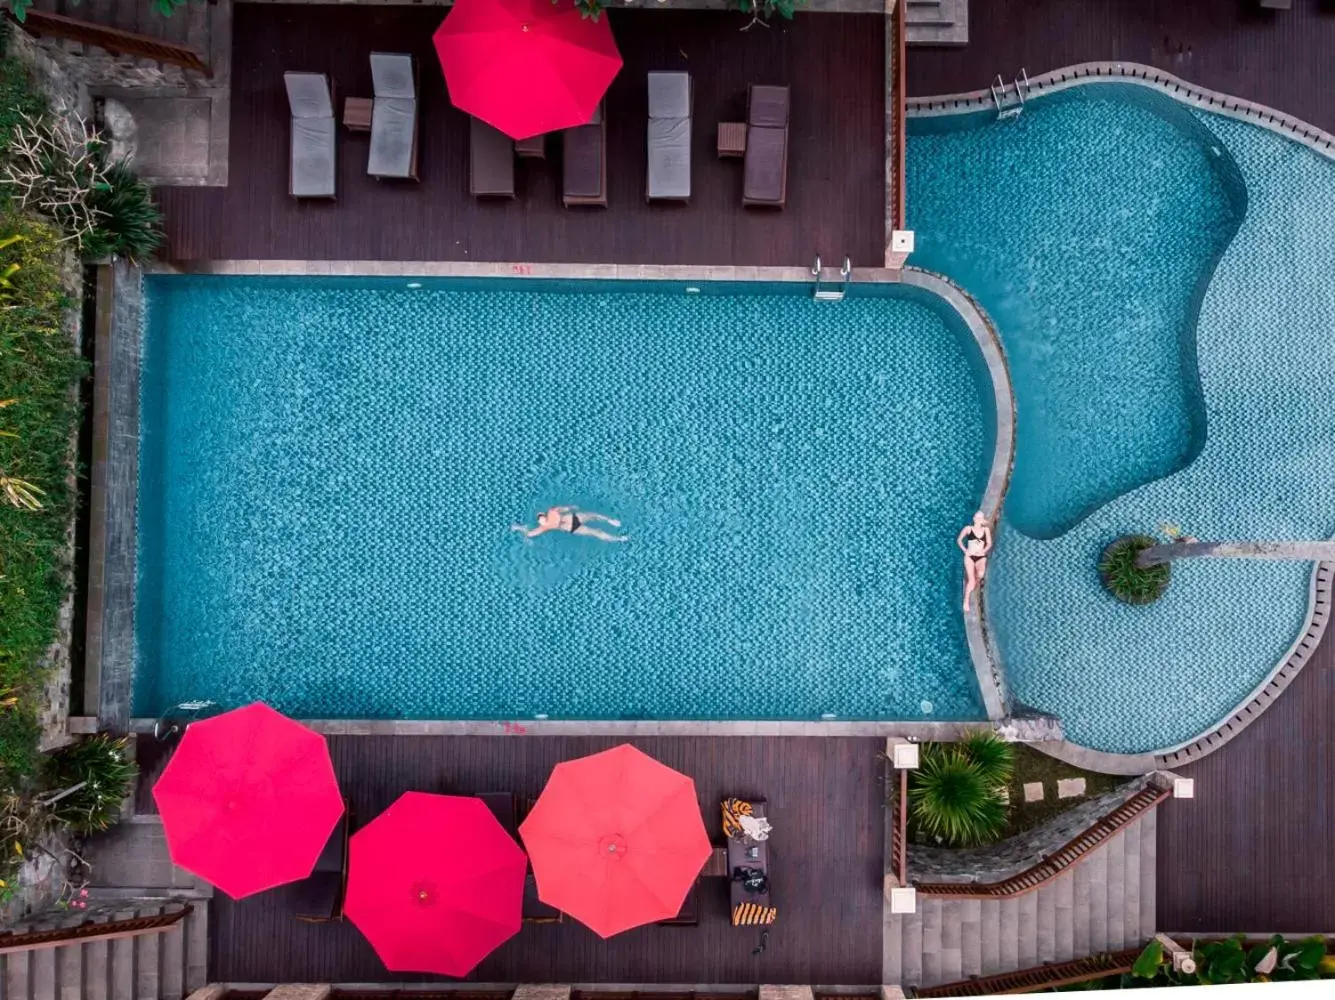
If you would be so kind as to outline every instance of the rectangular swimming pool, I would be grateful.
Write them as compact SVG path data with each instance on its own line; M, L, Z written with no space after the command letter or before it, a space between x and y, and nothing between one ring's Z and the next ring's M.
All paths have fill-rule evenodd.
M513 719L532 717L595 719L975 719L983 715L958 608L960 567L954 536L976 507L991 458L992 400L975 343L952 310L909 288L858 289L841 304L813 303L806 288L660 284L153 276L146 279L141 405L135 715L153 715L184 699L211 699L230 706L261 698L299 718ZM510 528L559 503L620 519L624 545L556 532L527 540Z

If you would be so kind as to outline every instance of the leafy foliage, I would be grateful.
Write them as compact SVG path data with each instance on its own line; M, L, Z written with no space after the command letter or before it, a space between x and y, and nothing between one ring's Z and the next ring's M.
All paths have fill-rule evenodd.
M922 749L920 767L911 774L909 790L910 816L918 830L929 837L940 838L947 846L964 847L990 843L999 837L1006 824L1006 809L998 794L998 785L989 781L986 770L971 758L963 746L948 744L925 744Z
M1325 940L1319 935L1291 942L1279 934L1249 949L1244 947L1244 937L1240 935L1228 939L1205 942L1196 946L1192 954L1196 967L1194 972L1175 971L1159 940L1152 940L1141 953L1130 974L1081 984L1080 988L1137 989L1149 986L1195 986L1297 981L1335 978L1335 961L1327 955Z
M122 801L129 792L138 770L127 755L127 739L97 735L58 750L47 758L44 773L45 786L53 792L47 798L54 817L79 834L85 835L105 830L119 818Z
M573 0L575 8L579 10L583 18L587 18L596 22L599 18L605 5L604 0ZM552 0L554 5L561 3L563 0Z
M1142 605L1152 603L1163 595L1170 583L1171 567L1166 563L1144 568L1137 566L1136 559L1141 552L1158 543L1151 536L1133 535L1117 539L1105 549L1099 564L1099 572L1105 588L1123 603Z
M984 731L971 734L960 743L959 748L965 757L972 762L989 788L998 789L1006 786L1012 781L1015 765L1015 754L1013 745L998 738L994 733Z
M188 0L152 0L151 6L156 12L165 17L171 16L177 8L185 4ZM32 5L33 0L10 0L10 7L16 20L22 23L26 20L27 11ZM76 7L80 0L74 0Z
M117 162L106 169L104 185L93 193L90 204L97 214L93 232L84 240L82 249L85 256L94 259L115 255L138 261L152 256L163 245L162 216L147 185L136 177L123 162Z
M750 15L752 20L746 27L750 27L756 23L764 23L770 20L776 13L785 20L791 20L796 12L797 8L804 4L806 0L729 0L731 6L735 9Z

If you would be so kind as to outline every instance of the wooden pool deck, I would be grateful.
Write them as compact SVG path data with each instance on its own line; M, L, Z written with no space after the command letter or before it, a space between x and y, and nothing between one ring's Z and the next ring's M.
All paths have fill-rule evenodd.
M1256 0L1079 0L974 0L970 5L970 44L961 48L910 48L906 62L909 97L924 97L986 88L998 72L1008 83L1024 69L1032 75L1088 61L1131 61L1154 66L1204 87L1273 107L1331 132L1335 130L1335 5L1327 0L1299 0L1287 11L1260 10Z
M229 181L228 187L161 189L171 259L401 260L772 266L809 265L817 253L836 265L847 254L857 266L882 266L885 252L884 19L881 15L802 14L792 23L741 32L746 19L713 11L609 11L609 18L625 63L607 96L609 208L562 208L559 142L549 138L547 160L517 163L517 199L479 201L468 194L468 118L450 104L430 37L444 15L443 7L273 5L240 3L235 7ZM341 100L371 94L369 52L412 52L418 60L421 92L420 183L381 183L366 175L367 138L339 128L338 200L297 202L287 194L289 114L281 78L287 69L330 73ZM787 206L780 210L741 207L742 160L716 157L717 123L743 120L749 83L782 83L793 87ZM693 189L689 204L645 204L646 71L689 70L694 82Z
M769 982L868 985L879 983L881 974L883 835L881 740L861 738L664 738L633 740L642 750L693 777L708 831L721 843L718 801L726 795L766 798L773 829L771 852L773 899L780 912L763 954L752 954L761 941L760 928L732 928L727 914L727 884L722 878L702 881L699 926L645 927L603 941L576 921L527 926L480 965L470 979L477 982L720 984ZM524 797L536 797L555 763L615 745L616 739L515 736L485 737L332 737L330 744L340 783L360 823L370 820L407 789L462 794L511 790ZM236 983L421 981L424 976L392 976L351 923L307 924L297 920L270 894L235 903L218 893L211 902L210 980Z

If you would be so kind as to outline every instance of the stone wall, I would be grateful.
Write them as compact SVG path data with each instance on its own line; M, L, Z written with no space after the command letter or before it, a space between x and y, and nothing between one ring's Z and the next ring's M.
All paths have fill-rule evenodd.
M1081 834L1097 820L1112 811L1153 782L1153 776L1147 775L1132 781L1122 787L1082 803L1038 826L1015 836L986 847L959 850L910 845L908 853L909 883L996 883L1016 875L1041 862Z
M116 56L92 46L85 52L82 45L55 38L34 37L15 27L10 33L9 51L29 66L52 101L62 103L56 110L71 106L88 115L90 107L86 87L109 87L135 89L182 87L188 82L185 72L179 67L160 64L128 55Z

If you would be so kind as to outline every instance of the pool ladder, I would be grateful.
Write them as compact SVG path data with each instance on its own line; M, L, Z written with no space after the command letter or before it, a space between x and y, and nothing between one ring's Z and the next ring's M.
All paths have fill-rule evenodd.
M997 120L1017 119L1023 111L1030 88L1030 83L1025 69L1021 68L1020 75L1013 80L1013 95L999 73L991 85L991 92L997 111Z
M817 255L811 270L815 283L813 298L817 301L834 302L842 301L850 284L852 268L850 258L845 257L840 270L841 282L839 288L822 288L821 279L822 272L821 257Z

